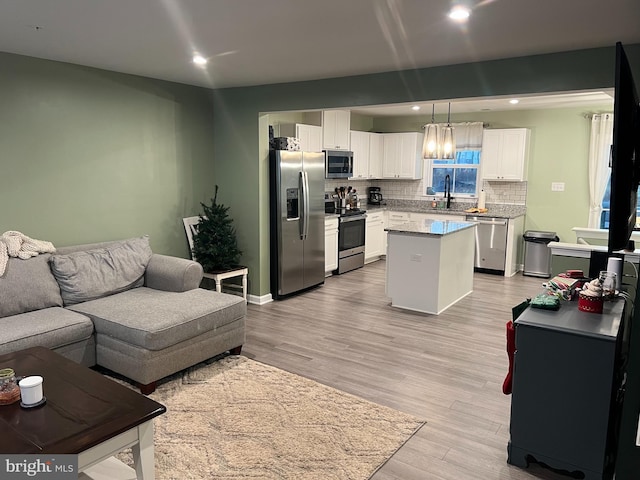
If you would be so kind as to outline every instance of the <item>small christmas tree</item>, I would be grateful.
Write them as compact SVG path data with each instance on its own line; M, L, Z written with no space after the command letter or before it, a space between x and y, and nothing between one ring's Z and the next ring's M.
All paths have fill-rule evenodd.
M215 185L215 194L210 207L201 202L204 212L200 218L194 240L193 256L201 264L205 272L211 272L228 269L237 266L242 252L238 249L235 229L232 225L233 221L228 215L229 208L217 203L218 185Z

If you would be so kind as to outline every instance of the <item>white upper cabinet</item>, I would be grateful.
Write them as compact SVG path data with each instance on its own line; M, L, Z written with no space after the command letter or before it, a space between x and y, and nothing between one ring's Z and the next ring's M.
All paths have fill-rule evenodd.
M367 132L351 131L351 136L350 147L354 155L354 174L352 178L359 179L371 179L382 178L383 152L383 138L382 134Z
M353 152L353 178L360 179L365 179L369 178L369 167L370 147L369 138L370 134L367 132L355 131L351 131L350 143L351 149Z
M516 181L525 181L527 176L530 136L530 130L523 128L514 128L512 129L485 129L483 133L483 140L481 158L483 180Z
M296 136L300 141L300 146L302 151L313 152L318 152L322 151L322 128L318 126L302 124L296 124Z
M399 160L401 147L401 143L398 134L383 134L383 155L382 174L383 178L397 178L399 169Z
M384 151L382 172L384 178L421 179L423 162L421 157L422 145L422 137L420 133L416 132L400 133L384 134L383 139Z
M378 133L369 133L369 178L378 179L383 177L383 165L384 143L383 135Z
M324 110L322 114L323 149L346 150L350 150L350 111L346 110Z

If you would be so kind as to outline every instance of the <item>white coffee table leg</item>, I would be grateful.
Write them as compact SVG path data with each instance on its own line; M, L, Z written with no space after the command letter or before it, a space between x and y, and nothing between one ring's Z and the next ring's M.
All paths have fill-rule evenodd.
M218 280L217 282L216 280L216 291L219 293L221 293L222 289L222 280Z
M138 480L154 480L155 476L154 448L153 437L153 423L150 421L137 426L139 442L132 447L133 458L136 474Z

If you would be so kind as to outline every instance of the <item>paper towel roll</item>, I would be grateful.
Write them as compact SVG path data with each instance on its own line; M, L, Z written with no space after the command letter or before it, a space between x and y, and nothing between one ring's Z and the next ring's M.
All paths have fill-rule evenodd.
M622 277L623 259L616 257L609 257L607 265L607 271L616 273L616 290L620 290L621 283Z
M481 190L480 194L479 192L477 208L480 209L484 209L485 207L486 198L486 194L484 190Z

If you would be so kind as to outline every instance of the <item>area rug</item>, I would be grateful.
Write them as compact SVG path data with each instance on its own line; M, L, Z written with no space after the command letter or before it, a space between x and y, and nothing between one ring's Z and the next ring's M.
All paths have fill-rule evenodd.
M242 480L249 479L332 480L367 480L425 423L415 417L370 402L294 374L239 356L229 356L209 364L201 364L173 377L170 381L161 385L150 397L166 406L168 411L155 419L155 435L156 479L199 479ZM119 455L120 459L131 465L130 451Z

